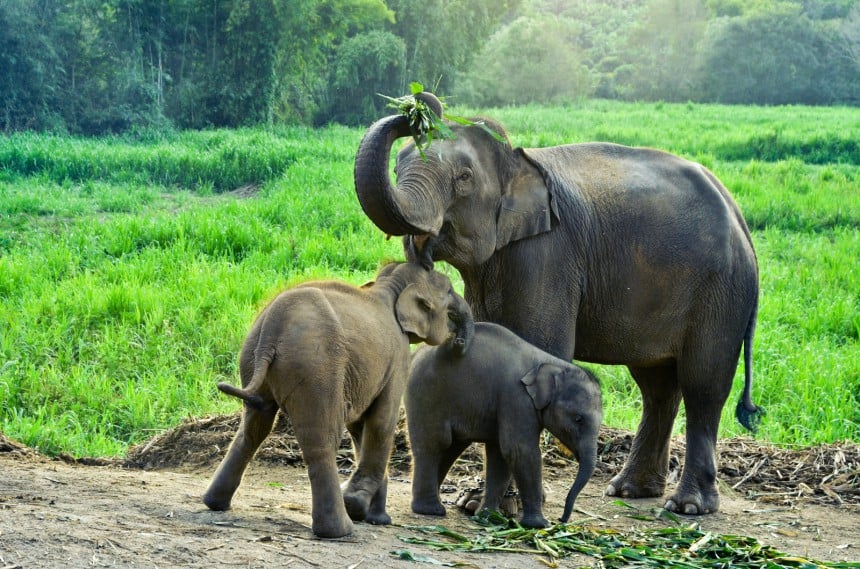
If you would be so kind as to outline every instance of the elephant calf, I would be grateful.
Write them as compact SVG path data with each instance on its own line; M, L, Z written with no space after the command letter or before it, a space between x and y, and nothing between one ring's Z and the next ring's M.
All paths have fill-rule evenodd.
M452 464L471 442L484 442L486 451L485 468L486 487L481 509L497 510L513 474L523 502L522 526L545 527L549 525L542 513L543 494L541 476L540 432L545 428L574 453L579 463L579 471L567 496L562 521L567 521L577 496L593 473L596 461L598 432L602 419L601 389L595 377L583 369L555 357L531 345L503 327L492 323L477 323L468 353L462 357L446 347L422 348L414 356L406 391L405 400L410 442L413 455L413 511L420 514L445 515L445 509L439 498L439 488Z
M471 310L444 275L411 263L386 264L373 282L359 288L335 281L309 282L281 293L259 314L241 350L239 365L243 389L220 383L219 390L245 400L241 426L202 500L212 510L227 510L249 462L271 430L279 408L289 415L307 466L312 495L312 530L319 537L340 537L353 532L352 519L387 525L391 520L385 510L388 464L410 361L409 343L443 344L453 334L451 351L462 353L468 348L473 328ZM358 466L341 493L335 456L346 426L352 438Z

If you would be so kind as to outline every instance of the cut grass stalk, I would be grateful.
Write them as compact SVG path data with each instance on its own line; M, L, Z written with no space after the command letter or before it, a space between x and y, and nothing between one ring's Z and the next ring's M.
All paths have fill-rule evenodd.
M670 527L631 530L627 532L583 525L557 524L544 529L526 528L494 512L486 518L471 518L483 527L482 531L470 538L441 526L404 526L423 534L435 535L442 539L428 537L398 536L402 541L438 550L477 553L499 552L536 554L548 557L550 566L556 566L557 561L576 553L599 559L602 566L611 569L626 567L673 567L719 569L729 567L742 569L837 568L858 567L851 563L830 563L787 555L748 536L736 535L720 535L703 531L695 524Z

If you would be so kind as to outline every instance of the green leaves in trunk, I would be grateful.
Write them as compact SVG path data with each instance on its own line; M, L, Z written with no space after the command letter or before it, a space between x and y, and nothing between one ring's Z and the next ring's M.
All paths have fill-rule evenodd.
M391 108L398 114L405 116L408 120L412 137L422 157L426 159L424 152L435 139L445 140L455 138L453 131L443 120L447 120L465 126L479 126L496 138L497 140L504 141L503 137L488 128L485 124L445 113L444 97L439 97L443 110L443 116L437 116L423 100L416 97L424 91L424 85L413 81L410 85L410 94L397 98L390 97L382 94L378 94L389 101L386 108Z

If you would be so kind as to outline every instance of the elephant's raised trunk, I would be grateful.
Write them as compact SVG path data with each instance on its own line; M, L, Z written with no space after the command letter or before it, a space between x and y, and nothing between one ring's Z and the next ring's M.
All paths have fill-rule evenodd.
M575 501L579 494L591 477L596 466L597 450L596 439L595 444L583 449L579 454L579 469L575 480L570 489L566 498L564 511L560 519L561 523L566 523L572 513Z
M395 139L412 135L407 117L402 115L393 115L379 120L368 129L361 142L355 159L354 176L356 192L361 205L368 217L385 233L391 235L415 235L434 234L439 231L440 213L433 207L429 207L425 200L402 189L393 186L390 179L389 168L391 148ZM442 117L442 106L440 101L431 93L421 93L414 96L425 103L438 117Z

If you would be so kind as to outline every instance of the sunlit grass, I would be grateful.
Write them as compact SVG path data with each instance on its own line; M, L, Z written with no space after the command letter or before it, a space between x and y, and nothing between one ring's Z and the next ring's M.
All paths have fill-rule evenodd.
M454 108L456 114L485 114L503 122L515 144L526 147L546 146L571 142L608 141L634 146L651 146L692 158L712 156L727 161L775 161L796 158L807 164L831 164L838 163L860 165L860 111L855 107L803 107L797 106L765 107L667 103L633 104L611 101L585 101L563 107L532 106L482 110Z
M257 310L281 288L312 278L337 278L358 284L372 278L381 259L403 258L399 239L386 240L361 211L352 186L353 159L362 130L332 127L321 129L246 130L175 133L148 139L76 139L23 133L0 139L0 431L51 454L113 455L189 416L236 411L237 402L217 394L217 381L237 381L236 355ZM845 109L797 109L671 105L625 105L600 101L562 109L500 109L491 113L507 125L515 144L528 145L599 139L661 147L704 162L732 189L752 228L761 268L762 294L755 349L755 399L768 411L758 436L775 442L800 444L860 438L860 180L860 164L840 151L829 165L802 144L781 147L797 153L771 161L762 156L738 157L729 150L779 126L782 137L804 141L804 124L813 139L860 138ZM640 418L639 391L623 367L600 367L607 425L634 429ZM732 414L744 377L741 363L721 427L722 437L743 433ZM459 276L449 266L438 265L461 287Z

